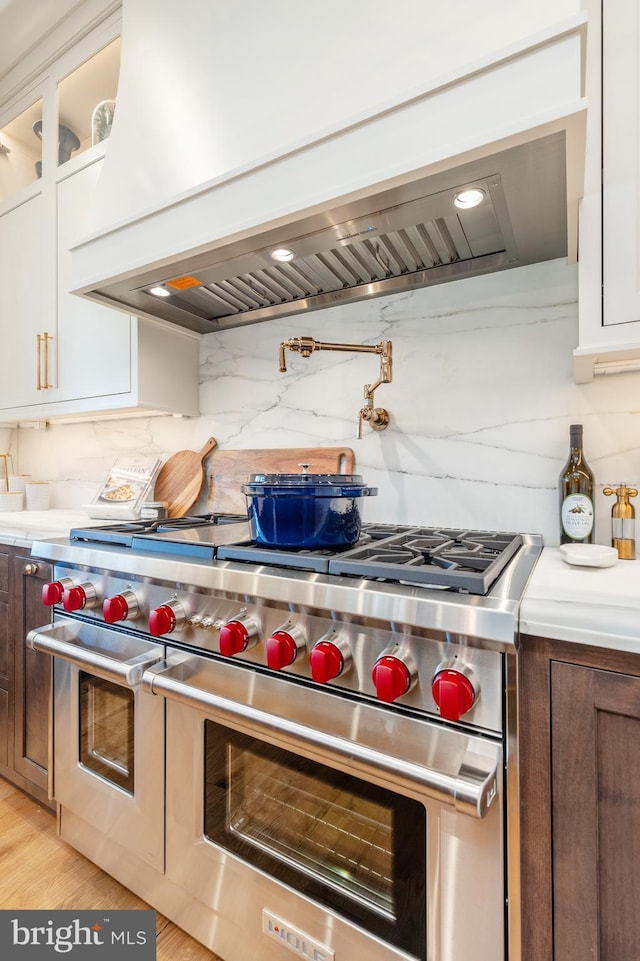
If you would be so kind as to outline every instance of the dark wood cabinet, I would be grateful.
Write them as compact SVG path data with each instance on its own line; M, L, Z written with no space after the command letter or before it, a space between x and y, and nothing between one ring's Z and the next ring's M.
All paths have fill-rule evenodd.
M9 633L10 625L9 602L9 580L10 558L9 552L0 546L0 769L8 764L9 720L9 690L10 686L9 673L10 658L9 651Z
M51 565L31 559L28 548L0 546L0 774L31 795L42 804L53 807L47 796L48 732L51 685L51 657L26 649L25 640L27 633L33 628L49 621L49 612L41 603L42 585L52 578Z
M640 656L525 636L519 656L522 905L523 961L636 961L640 956L640 769Z

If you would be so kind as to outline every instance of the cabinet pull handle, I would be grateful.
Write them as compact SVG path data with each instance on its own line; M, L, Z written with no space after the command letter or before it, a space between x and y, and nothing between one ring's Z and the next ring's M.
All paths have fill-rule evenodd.
M49 382L49 345L53 338L46 331L42 335L37 333L37 390L44 390L49 389L53 386ZM43 367L43 355L44 357L44 376L42 375Z
M44 380L43 389L49 389L53 386L49 382L49 345L53 338L49 336L45 330L43 337L44 345Z
M38 570L38 564L29 563L25 565L24 572L27 575L33 575L37 574Z

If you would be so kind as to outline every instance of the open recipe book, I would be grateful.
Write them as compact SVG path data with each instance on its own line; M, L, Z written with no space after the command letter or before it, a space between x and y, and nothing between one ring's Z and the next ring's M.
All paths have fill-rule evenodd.
M116 459L105 481L90 504L86 508L91 518L106 519L139 519L142 505L150 497L161 462L160 458L123 455Z

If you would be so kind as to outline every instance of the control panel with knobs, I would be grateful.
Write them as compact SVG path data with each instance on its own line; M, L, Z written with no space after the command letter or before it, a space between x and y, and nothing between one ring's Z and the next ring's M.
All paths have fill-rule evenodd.
M372 672L372 678L378 700L391 703L409 692L416 685L418 677L417 667L409 653L394 652L381 655L375 662Z
M234 618L228 621L221 626L219 634L219 649L222 656L230 657L243 652L256 644L259 638L259 626L256 622L244 609Z
M461 664L456 660L450 660L440 664L432 681L432 695L442 717L450 721L457 721L471 710L477 701L479 693L479 685L472 672L467 666Z
M266 657L268 667L275 670L280 670L294 663L299 656L306 650L305 637L301 629L288 623L272 633L266 640Z
M315 644L310 653L310 666L312 679L319 683L326 684L348 672L352 664L352 655L348 643L334 631L330 631Z
M149 612L149 630L152 636L159 637L169 634L179 629L186 623L187 617L186 613L183 607L177 599L172 599Z
M139 613L139 603L137 597L134 592L127 590L121 593L105 599L103 603L103 617L106 623L110 624L135 619Z
M376 698L378 703L421 711L452 723L465 724L500 731L503 720L501 653L477 649L461 641L408 635L326 611L304 610L201 590L150 583L127 576L59 564L50 583L43 586L42 604L89 619L124 628L129 632L201 648L203 652L262 669L320 687L327 686L332 693Z

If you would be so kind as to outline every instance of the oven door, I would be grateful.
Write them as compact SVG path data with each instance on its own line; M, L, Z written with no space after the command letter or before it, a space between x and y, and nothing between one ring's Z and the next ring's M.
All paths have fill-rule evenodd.
M31 631L26 639L28 647L53 655L53 747L51 793L60 806L61 832L64 837L65 811L72 812L98 832L104 843L116 842L156 869L164 871L164 706L143 690L140 683L144 669L161 660L165 648L125 633L79 620L68 619Z
M143 685L167 698L167 876L192 894L195 904L209 908L191 931L228 961L282 959L283 945L310 959L388 961L392 958L417 958L421 961L501 961L504 957L505 901L503 869L501 745L494 740L466 734L391 710L273 676L169 649L167 661L145 672Z

